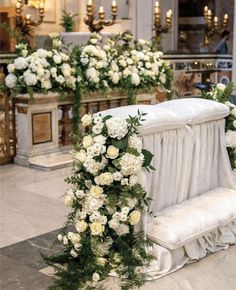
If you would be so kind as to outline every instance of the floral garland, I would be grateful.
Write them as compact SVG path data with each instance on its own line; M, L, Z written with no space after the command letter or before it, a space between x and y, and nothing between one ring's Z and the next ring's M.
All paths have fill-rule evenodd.
M75 162L73 175L66 181L73 186L66 192L65 205L72 208L72 212L68 217L68 221L57 238L63 245L63 252L57 255L45 258L48 263L57 269L55 283L48 289L68 289L72 290L83 289L94 289L98 286L96 282L103 280L111 274L127 278L122 281L122 290L130 289L136 286L141 286L144 282L145 275L141 273L140 268L148 264L153 259L144 249L150 244L141 232L135 231L135 226L140 222L143 209L148 206L150 200L141 183L143 169L154 169L151 165L152 155L149 151L142 149L142 141L138 134L138 129L145 114L138 112L137 116L126 119L98 114L91 115L87 114L82 117L82 125L86 128L73 152Z
M236 172L236 106L232 103L229 100L232 93L233 85L234 84L230 83L226 86L223 84L219 83L214 86L210 92L203 92L202 96L205 98L214 100L225 104L229 107L230 111L230 115L226 118L226 144L229 156L233 170Z

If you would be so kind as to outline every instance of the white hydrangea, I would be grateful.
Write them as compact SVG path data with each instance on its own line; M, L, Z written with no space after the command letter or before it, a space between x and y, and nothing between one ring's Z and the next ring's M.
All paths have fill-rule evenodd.
M129 147L135 148L140 154L142 150L142 138L137 136L135 133L134 135L130 136L128 141Z
M107 160L103 155L102 160L101 162L96 162L93 158L92 156L87 156L85 161L84 164L83 164L87 171L94 175L95 175L106 166L108 161Z
M108 139L104 136L102 135L98 135L94 137L93 140L97 143L104 145L106 143L106 139Z
M99 71L92 67L88 68L86 71L86 75L88 79L92 82L97 83L99 82Z
M119 172L118 171L113 173L113 177L114 181L121 181L123 177L123 175Z
M226 146L232 148L236 148L236 131L228 130L226 133Z
M41 58L46 58L48 55L48 51L44 49L41 48L37 50L38 56Z
M53 56L53 60L56 64L60 64L62 61L61 56L57 54Z
M5 83L8 88L12 88L16 85L17 79L17 77L13 74L11 73L7 75L5 79Z
M116 138L120 140L121 139L128 133L128 124L124 118L118 117L112 117L106 121L107 131L108 129L108 135L112 138Z
M24 69L28 66L28 62L26 58L22 57L19 57L14 60L14 65L16 69L20 70Z
M140 79L139 75L136 73L132 73L131 78L132 85L133 83L136 87L137 86L139 85L141 80Z
M27 86L31 86L36 85L36 84L38 80L37 75L33 73L28 70L26 71L25 71L23 75L24 79L25 82Z
M135 175L140 171L142 170L143 159L143 155L137 156L129 153L125 153L121 158L120 162L121 168L121 172L124 176Z

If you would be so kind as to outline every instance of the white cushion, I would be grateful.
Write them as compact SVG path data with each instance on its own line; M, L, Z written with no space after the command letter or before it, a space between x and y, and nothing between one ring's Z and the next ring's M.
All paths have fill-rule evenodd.
M187 118L187 124L195 124L222 119L229 115L229 107L221 103L210 100L198 98L190 98L186 99L180 99L163 102L154 106L157 108L167 108L177 113L182 114Z
M149 218L148 228L147 233L149 238L162 246L172 250L180 247L221 226L223 226L236 219L236 190L225 188L217 188L187 201L185 201L180 204L167 208L159 212L156 216Z
M187 122L187 118L181 114L168 109L169 108L158 108L152 105L131 105L129 106L125 106L111 109L99 112L103 115L108 115L124 117L133 116L137 115L138 111L143 112L148 114L144 118L145 120L139 130L140 134L144 135L162 131L186 127L185 126Z

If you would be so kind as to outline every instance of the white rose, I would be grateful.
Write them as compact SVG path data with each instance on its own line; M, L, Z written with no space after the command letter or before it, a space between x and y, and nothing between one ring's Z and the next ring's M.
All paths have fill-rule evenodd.
M43 88L44 88L48 90L52 88L52 85L50 80L46 80L42 82L41 81L42 87Z
M108 223L108 224L111 229L115 229L119 227L120 224L118 220L114 219L111 219Z
M128 133L128 124L124 118L116 117L112 117L106 121L107 131L108 129L108 135L112 138L116 138L120 140L121 139Z
M7 75L5 79L5 83L8 88L12 88L15 87L17 81L17 77L13 74L11 73Z
M84 147L87 148L93 145L94 141L93 143L93 138L89 135L83 137L83 141L82 142Z
M106 156L107 158L114 159L118 157L119 155L119 149L116 147L112 145L110 145L107 149Z
M24 57L26 57L28 54L28 50L24 49L21 51L21 55Z
M63 238L63 243L64 245L68 245L68 239L65 235Z
M121 210L121 212L127 215L129 213L130 209L129 207L123 207Z
M71 256L75 258L79 256L78 255L74 249L71 249L70 254Z
M104 229L104 224L103 226L100 222L96 221L94 222L91 224L90 223L91 234L94 235L102 235L102 232L103 234L105 227Z
M121 185L128 185L129 183L129 179L127 178L123 178L121 181Z
M123 212L121 213L120 214L120 221L124 222L127 221L127 214Z
M77 231L80 233L84 232L87 228L87 224L83 219L82 221L78 221L75 225Z
M119 172L114 172L113 175L113 179L116 181L121 181L123 177L123 175Z
M98 124L94 125L92 129L93 133L98 134L100 134L102 131L104 125L102 124L104 123L96 123Z
M15 70L15 68L14 64L10 63L12 64L8 64L7 69L9 73L13 73Z
M220 83L219 82L216 86L216 88L220 90L220 91L224 91L226 87L224 84Z
M138 181L137 175L131 175L129 179L129 185L132 186L136 185Z
M100 257L98 257L97 260L98 265L104 267L107 261L107 259Z
M140 221L141 216L141 212L137 210L134 210L134 211L130 213L129 217L129 221L131 225L135 225L138 224L139 220Z
M104 136L102 135L98 135L93 138L95 142L100 144L103 145L106 143L106 139L108 139Z
M57 76L55 79L58 83L63 84L65 82L65 78L61 75Z
M94 282L98 282L100 279L100 275L97 273L93 273L92 278L92 279Z
M62 41L57 39L53 39L52 43L54 47L60 47L62 45Z
M132 209L136 206L137 202L137 199L135 198L130 199L132 198L126 198L127 203L130 209Z
M60 242L61 241L63 240L63 236L60 234L58 234L57 238Z
M67 236L69 240L74 244L72 245L79 245L81 241L81 239L80 235L72 232L68 232L68 235Z
M92 118L91 114L85 114L81 119L82 124L84 127L88 126L92 124Z
M67 197L66 195L64 202L65 206L69 207L73 207L74 203L75 200L73 196L68 195Z
M86 159L86 154L85 150L80 150L80 151L75 153L74 155L75 159L77 159L82 163L84 163Z
M93 185L90 190L91 195L96 198L100 198L103 192L103 191L102 187L98 186L95 186Z
M81 199L85 197L85 192L82 190L76 190L75 195L77 198Z
M118 236L121 236L126 234L129 233L129 227L125 224L120 224L115 230Z
M104 172L106 173L102 173L99 177L98 175L99 184L102 185L110 185L113 181L113 177L112 173L108 172Z

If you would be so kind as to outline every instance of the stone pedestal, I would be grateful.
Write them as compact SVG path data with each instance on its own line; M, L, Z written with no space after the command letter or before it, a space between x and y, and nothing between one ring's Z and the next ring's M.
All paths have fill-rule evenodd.
M72 162L69 152L69 148L59 148L58 127L58 112L59 98L58 94L50 93L46 95L40 94L35 94L33 99L28 95L20 95L17 97L16 108L17 143L17 154L14 160L15 163L20 165L42 167L47 170L57 167L61 164L61 166L70 165Z

